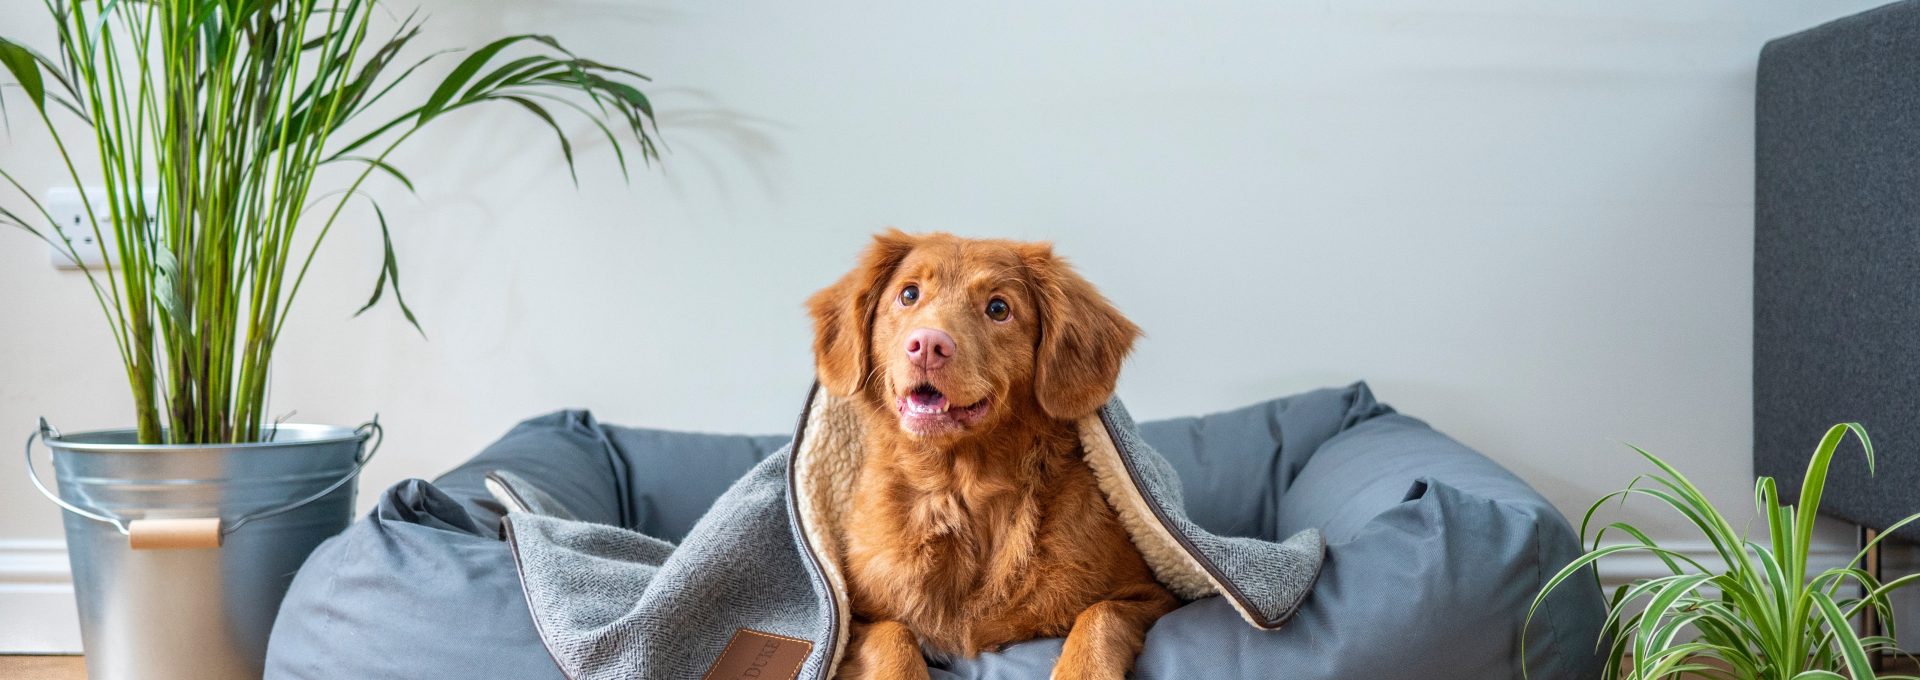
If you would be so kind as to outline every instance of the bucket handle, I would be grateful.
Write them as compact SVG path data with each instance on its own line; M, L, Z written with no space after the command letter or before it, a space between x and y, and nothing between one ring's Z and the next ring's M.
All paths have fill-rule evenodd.
M37 429L29 436L26 445L26 462L29 479L41 494L66 511L79 516L113 525L123 534L129 534L129 530L125 523L117 518L83 509L67 502L50 491L41 480L33 461L33 446L35 439L49 440L61 437L59 430L48 423L45 418L40 417Z
M219 538L232 533L253 520L268 518L292 511L327 496L356 477L377 452L384 439L384 432L376 414L373 419L355 428L354 432L361 437L362 442L372 438L371 447L362 444L364 452L356 457L354 466L344 475L322 490L299 500L276 507L246 514L228 524L216 518L208 520L127 520L79 507L64 500L46 486L38 473L33 457L33 446L36 439L43 441L59 438L61 433L43 418L39 418L39 426L28 438L25 449L26 462L29 479L40 493L62 509L79 516L112 525L123 535L134 538L133 522L212 522L217 531L213 545L206 546L182 544L172 545L171 537L164 536L150 547L217 547ZM191 527L185 527L189 532L200 533ZM178 530L169 526L164 531Z

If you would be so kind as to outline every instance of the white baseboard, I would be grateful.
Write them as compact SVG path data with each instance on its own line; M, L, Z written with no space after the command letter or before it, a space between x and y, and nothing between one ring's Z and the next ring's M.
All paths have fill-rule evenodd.
M1615 588L1639 580L1671 575L1670 571L1657 555L1643 551L1631 551L1604 558L1600 561L1600 581L1609 596ZM1808 570L1811 575L1832 567L1842 566L1856 555L1857 549L1846 545L1815 545L1809 555ZM1687 557L1710 569L1720 569L1724 564L1711 544L1704 541L1688 542L1662 542L1661 546Z
M68 561L63 542L56 540L0 540L0 654L68 654L81 652L79 628Z

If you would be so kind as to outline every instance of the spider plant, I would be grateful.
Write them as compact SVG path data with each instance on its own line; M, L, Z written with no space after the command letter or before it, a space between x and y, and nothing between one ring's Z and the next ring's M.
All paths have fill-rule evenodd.
M1604 679L1650 680L1680 676L1761 680L1830 680L1904 676L1877 676L1868 659L1871 652L1895 650L1890 593L1920 578L1914 574L1883 583L1857 566L1879 539L1919 517L1903 518L1867 544L1849 565L1808 574L1809 551L1830 462L1849 433L1859 440L1871 474L1874 454L1865 429L1853 422L1833 426L1821 439L1807 467L1797 505L1782 505L1774 479L1759 477L1754 492L1756 510L1768 530L1765 543L1749 540L1678 470L1654 454L1632 447L1658 470L1635 478L1623 489L1604 496L1588 509L1580 527L1584 543L1597 510L1611 500L1639 496L1651 498L1675 511L1706 536L1720 560L1711 566L1660 545L1628 522L1612 522L1594 532L1589 551L1553 576L1533 602L1531 615L1551 591L1568 581L1576 572L1610 556L1633 552L1654 554L1671 574L1620 586L1612 596L1602 640L1611 640ZM1886 636L1859 637L1849 621L1871 609L1886 623ZM1601 543L1609 528L1632 539L1612 546Z
M114 256L114 269L81 268L114 337L132 394L142 443L226 443L256 441L262 432L273 353L316 253L352 201L368 199L362 187L374 175L413 191L413 181L388 160L393 151L433 123L482 105L510 105L551 129L574 177L573 139L554 112L581 114L610 144L624 176L631 144L646 163L658 159L652 110L635 71L579 57L550 36L515 34L466 53L432 88L399 88L448 52L406 57L424 22L416 15L390 15L377 0L42 0L54 23L58 49L50 56L0 36L0 64L14 81L0 90L27 104L57 146L60 166L75 186L102 185L105 196L88 198L84 225L59 224L8 167L0 175L26 205L0 206L0 221L23 228L80 263L71 239L88 233ZM384 212L371 205L384 245L383 263L366 311L389 289L409 323L420 326L400 293L399 273ZM320 169L341 165L340 186L316 186ZM80 169L92 164L103 174L92 182ZM376 30L376 14L398 24Z

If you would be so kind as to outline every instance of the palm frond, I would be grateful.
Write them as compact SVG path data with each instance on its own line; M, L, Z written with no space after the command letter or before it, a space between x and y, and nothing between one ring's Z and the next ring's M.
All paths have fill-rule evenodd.
M417 13L399 17L391 30L374 30L379 0L47 0L59 49L44 55L11 38L0 38L0 90L22 95L0 100L0 110L23 101L44 125L74 186L104 185L103 211L88 199L86 231L115 252L116 270L84 270L113 332L133 395L141 442L251 442L265 421L269 367L282 331L315 256L348 206L375 174L415 193L413 178L390 160L393 152L418 132L458 111L498 101L514 105L554 134L561 157L577 182L579 160L571 129L555 112L580 115L607 143L624 178L631 148L649 164L658 159L657 122L637 71L581 57L550 35L505 36L469 52L416 103L392 101L448 51L409 56L424 23ZM382 261L373 293L358 315L390 296L416 331L422 325L402 294L392 226L377 202L370 211L381 233ZM55 224L31 211L0 206L0 221L71 252L71 225ZM360 170L340 191L316 191L317 169L332 163L352 164ZM64 134L50 116L69 112L86 125L86 138ZM0 175L30 203L34 198L0 167ZM78 168L98 161L100 178L82 177ZM307 212L320 195L327 209Z

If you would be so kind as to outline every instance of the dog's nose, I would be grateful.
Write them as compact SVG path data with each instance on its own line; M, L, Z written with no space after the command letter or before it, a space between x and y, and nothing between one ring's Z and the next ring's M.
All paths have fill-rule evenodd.
M910 362L917 367L928 370L938 369L956 353L956 341L947 333L938 329L926 328L918 328L907 335L904 348Z

